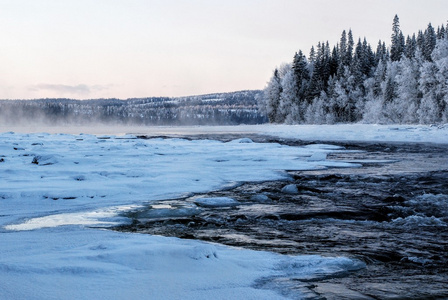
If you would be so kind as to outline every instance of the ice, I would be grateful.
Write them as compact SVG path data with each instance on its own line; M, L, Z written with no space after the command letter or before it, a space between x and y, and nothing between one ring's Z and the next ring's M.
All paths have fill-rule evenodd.
M231 198L227 197L215 197L211 198L207 197L202 197L194 200L194 204L195 203L200 206L207 207L226 207L235 206L240 204L239 202Z
M23 223L17 224L10 224L3 227L7 230L21 231L28 230L32 230L62 226L73 225L94 226L98 227L100 226L117 225L124 222L124 218L118 217L119 212L127 211L136 207L134 206L123 206L119 207L115 207L100 209L94 211L80 212L74 213L52 214L52 215L29 219Z
M185 217L192 216L201 212L200 208L193 204L186 204L180 207L178 206L164 205L161 204L157 205L151 205L151 209L146 209L142 211L136 213L134 217L138 219L147 219L164 218L181 217Z
M236 139L229 142L230 143L253 143L253 141L249 138L242 138L240 139Z
M314 153L309 159L308 157L308 161L312 162L319 161L323 161L327 159L327 153L321 152L318 152Z

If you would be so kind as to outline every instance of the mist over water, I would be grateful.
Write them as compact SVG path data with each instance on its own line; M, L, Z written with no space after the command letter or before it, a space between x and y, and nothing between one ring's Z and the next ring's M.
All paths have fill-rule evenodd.
M267 118L258 110L257 99L262 91L243 91L239 92L172 98L163 97L141 98L123 100L117 99L77 100L67 99L12 100L0 100L0 125L7 126L15 126L29 128L34 131L33 127L72 127L149 126L178 126L258 124L267 122Z

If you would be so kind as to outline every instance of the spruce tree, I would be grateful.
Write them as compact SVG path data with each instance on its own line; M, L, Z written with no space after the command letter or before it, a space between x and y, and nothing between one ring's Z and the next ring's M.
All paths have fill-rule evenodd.
M329 63L329 72L331 77L336 76L336 75L338 71L340 58L339 57L338 51L336 47L333 47Z
M354 41L353 36L351 28L348 33L348 41L346 55L346 61L345 65L348 66L351 64L353 52L354 46Z
M339 56L340 60L339 64L342 68L342 66L346 66L347 64L348 63L346 58L347 54L347 35L345 30L344 29L341 35L339 47Z
M424 37L423 54L426 60L431 61L432 61L431 55L436 45L436 43L437 37L434 29L431 24L432 23L429 23L427 29L425 30Z
M374 53L365 38L354 44L352 31L343 31L339 43L331 50L328 42L321 42L311 48L309 61L300 50L294 55L293 64L276 70L264 91L264 101L263 106L271 122L300 123L304 121L312 123L356 122L362 119L369 122L422 123L448 122L448 34L445 26L439 26L436 32L430 23L426 29L405 38L400 29L398 16L396 14L392 26L392 44L389 52L385 42L380 40Z
M299 103L303 103L307 96L307 91L310 78L309 70L308 65L306 58L300 50L299 52L295 54L293 61L293 66L292 66L296 80L297 90L297 94L296 96Z
M413 34L412 38L409 36L407 36L405 49L405 55L407 58L411 58L415 57L415 53L417 48L417 43L416 39L415 34Z
M404 37L400 29L399 20L398 15L395 15L393 22L391 40L391 42L390 57L392 61L399 61L404 51Z
M309 60L312 64L315 60L316 54L316 52L313 45L310 50L309 59Z
M420 30L418 31L417 40L417 47L422 51L422 55L423 54L425 42L425 38L423 33L422 30Z

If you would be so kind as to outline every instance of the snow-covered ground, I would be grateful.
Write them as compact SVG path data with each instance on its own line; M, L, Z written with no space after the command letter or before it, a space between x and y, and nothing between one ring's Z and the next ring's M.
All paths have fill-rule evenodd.
M18 133L8 132L0 133L0 299L210 299L281 299L288 297L270 284L270 289L261 289L258 282L277 277L306 278L331 274L362 267L360 262L344 257L289 256L238 249L207 243L154 236L113 232L101 228L128 221L119 216L120 212L152 201L173 198L230 186L243 181L259 181L286 178L285 170L301 170L331 167L359 167L362 161L354 163L328 160L326 154L346 150L326 144L296 147L273 144L253 143L247 139L240 139L225 143L211 140L157 139L142 140L123 133L147 134L254 133L306 140L334 141L339 140L421 142L448 143L448 127L348 125L334 126L278 126L263 125L227 127L86 128L51 128L46 132L67 132L63 134L33 133L37 129L15 128ZM234 205L230 198L198 200L198 205ZM80 131L97 134L79 134Z

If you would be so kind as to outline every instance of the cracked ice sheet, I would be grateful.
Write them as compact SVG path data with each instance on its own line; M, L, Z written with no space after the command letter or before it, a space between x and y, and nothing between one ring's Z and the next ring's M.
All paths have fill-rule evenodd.
M98 138L92 135L38 134L0 134L0 155L3 160L0 164L0 233L2 240L0 247L0 299L78 299L83 298L121 299L126 298L181 299L283 299L276 291L255 288L254 281L275 276L293 276L307 278L317 273L334 273L362 267L358 262L345 258L324 258L317 256L293 257L264 252L258 252L171 238L113 232L85 227L102 223L122 221L115 219L118 211L141 204L146 201L171 198L194 192L204 192L242 181L272 180L286 177L283 170L298 170L322 168L327 166L354 167L359 165L349 163L328 161L325 154L335 151L330 147L292 147L270 144L205 141L189 141L181 139L163 139L141 140L126 138ZM308 161L313 155L322 159Z

